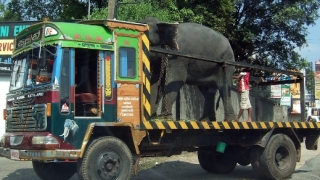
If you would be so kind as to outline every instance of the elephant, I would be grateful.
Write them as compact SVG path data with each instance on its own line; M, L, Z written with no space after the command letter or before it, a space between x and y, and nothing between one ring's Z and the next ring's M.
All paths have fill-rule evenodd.
M73 143L76 141L76 133L78 132L79 128L79 127L74 120L68 119L66 119L64 125L64 130L63 134L59 135L64 137L64 142Z
M232 76L235 70L235 66L225 65L223 66L219 63L200 60L178 56L170 55L163 56L163 54L150 52L149 56L151 67L151 84L162 84L163 89L159 88L157 93L151 92L151 96L162 96L162 101L161 112L160 116L167 118L172 118L171 108L176 100L180 90L185 84L197 86L204 97L204 109L202 117L198 120L208 119L215 122L216 118L214 101L216 92L218 91L223 102L224 110L224 120L229 121L236 119L235 113L232 107L230 98L231 94ZM149 17L139 21L139 23L148 24L149 28L147 35L149 39L151 49L154 47L163 48L179 52L185 54L197 54L195 55L210 57L215 60L221 60L231 62L235 62L234 54L228 39L218 32L205 26L195 23L164 23L153 17ZM164 67L165 69L165 75L162 73ZM167 57L167 64L164 62ZM156 102L159 102L157 98ZM153 110L154 115L155 111Z

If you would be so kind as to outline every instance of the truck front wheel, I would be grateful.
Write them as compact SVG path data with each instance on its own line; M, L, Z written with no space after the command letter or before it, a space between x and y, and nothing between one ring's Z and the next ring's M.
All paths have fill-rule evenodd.
M63 162L53 163L49 163L38 161L32 161L33 168L38 177L44 180L58 180L56 179L63 180L67 180L69 179L75 174L76 170L76 163L72 162L67 162L69 163Z
M293 173L295 169L296 165L297 158L296 155L296 149L294 144L291 138L284 134L276 134L271 137L268 143L261 156L261 166L265 173L268 178L273 179L286 179L290 177Z
M211 173L222 174L226 174L232 172L236 166L237 162L236 158L234 157L234 153L232 149L228 149L223 153L216 152L216 151L212 149L210 150L200 149L198 152L198 158L200 166L206 171Z
M97 180L120 179L129 179L132 173L133 163L133 157L129 149L125 143L119 139L114 137L106 136L108 137L102 137L95 140L91 143L86 152L82 160L78 162L78 170L78 175L79 179L93 179Z

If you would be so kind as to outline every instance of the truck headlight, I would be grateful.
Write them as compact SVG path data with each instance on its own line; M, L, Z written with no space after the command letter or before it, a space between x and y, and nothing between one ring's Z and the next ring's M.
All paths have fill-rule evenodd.
M33 136L32 141L32 146L34 147L38 147L39 149L39 147L51 149L59 148L59 144L60 145L58 140L54 137L50 136Z

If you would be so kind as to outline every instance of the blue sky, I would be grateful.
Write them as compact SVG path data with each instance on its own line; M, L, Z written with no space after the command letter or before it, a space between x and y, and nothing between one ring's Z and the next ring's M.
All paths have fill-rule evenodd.
M305 46L301 49L296 51L301 55L301 56L311 62L314 62L320 59L320 32L319 34L320 28L320 20L319 18L316 22L316 25L312 26L309 26L308 29L309 34L306 39L307 39L308 46Z

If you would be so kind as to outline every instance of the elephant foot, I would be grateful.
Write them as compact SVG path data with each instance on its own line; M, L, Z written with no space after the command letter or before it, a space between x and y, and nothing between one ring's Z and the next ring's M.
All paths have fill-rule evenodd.
M226 119L225 118L224 122L240 122L235 119L228 120Z
M201 119L198 121L203 122L215 122L217 120L212 119L204 118L206 119Z
M169 120L173 120L173 118L172 114L162 114L157 117L158 119Z

